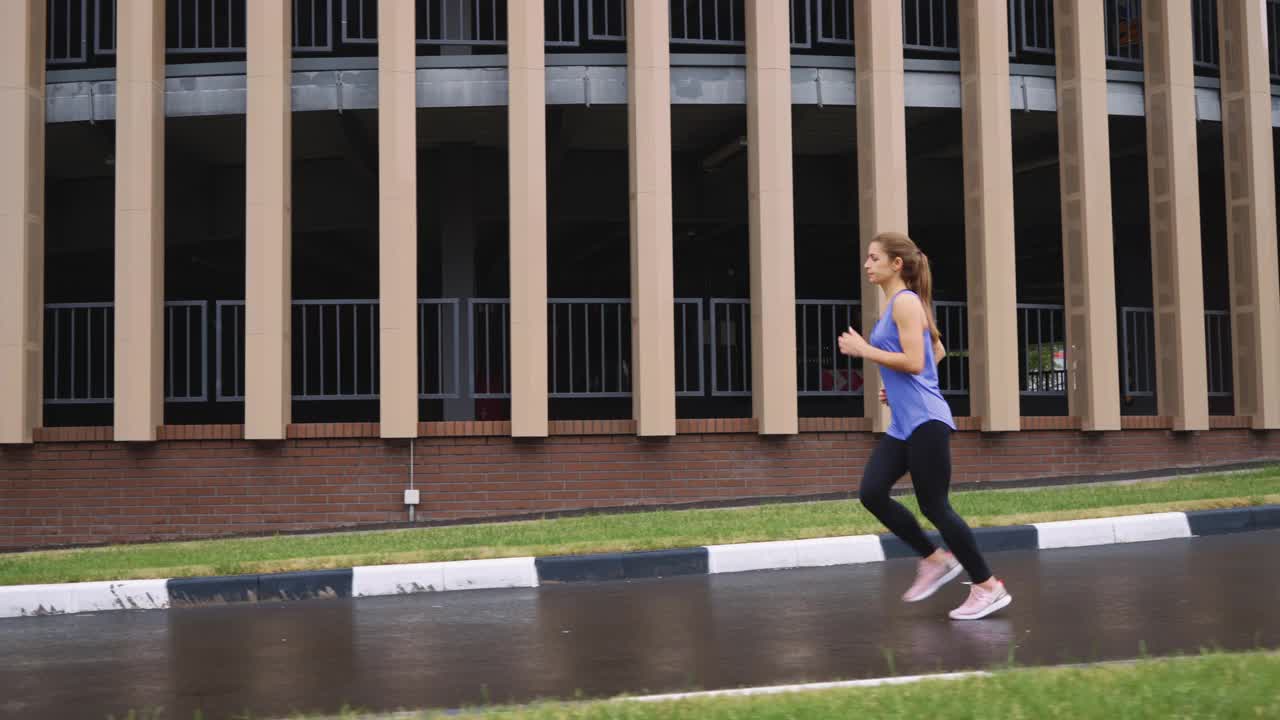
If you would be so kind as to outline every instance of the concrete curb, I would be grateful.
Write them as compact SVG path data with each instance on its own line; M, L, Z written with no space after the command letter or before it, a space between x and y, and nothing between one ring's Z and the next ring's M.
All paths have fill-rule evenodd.
M891 535L856 536L724 545L658 551L536 558L529 557L365 567L272 574L0 587L0 617L25 617L114 610L174 608L236 602L382 596L461 590L537 587L541 584L641 579L867 563L914 556L909 547ZM1009 550L1044 550L1214 535L1280 528L1280 504L1232 509L1161 513L974 529L980 548L988 553Z

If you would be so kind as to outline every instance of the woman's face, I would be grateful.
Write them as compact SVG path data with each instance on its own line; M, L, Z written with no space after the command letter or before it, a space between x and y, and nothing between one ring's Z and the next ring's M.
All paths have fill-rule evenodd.
M875 285L882 285L896 276L901 272L902 264L901 258L890 258L879 242L872 242L868 249L867 259L864 264L864 268L868 281Z

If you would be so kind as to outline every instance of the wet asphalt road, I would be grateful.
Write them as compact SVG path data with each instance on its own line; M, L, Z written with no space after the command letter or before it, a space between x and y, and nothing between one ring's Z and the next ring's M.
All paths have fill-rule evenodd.
M161 717L188 718L199 708L207 719L249 713L260 719L301 711L334 712L346 705L373 710L458 706L583 694L588 697L828 680L992 667L1012 659L1019 664L1051 664L1191 652L1206 648L1280 648L1280 530L1236 535L1079 549L991 554L988 560L1016 597L1010 609L983 622L953 623L945 611L962 600L967 587L956 582L925 603L907 606L896 599L913 574L913 561L900 560L868 565L509 590L0 620L0 717L97 718L162 708Z

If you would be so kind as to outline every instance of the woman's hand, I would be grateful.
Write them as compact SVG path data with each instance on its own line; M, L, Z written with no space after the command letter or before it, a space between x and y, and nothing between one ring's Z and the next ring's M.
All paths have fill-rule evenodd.
M882 388L879 391L879 402L887 407L889 404L887 397L886 389Z
M870 346L862 336L850 326L838 339L838 343L839 349L842 354L854 357L860 357L864 355L866 351Z

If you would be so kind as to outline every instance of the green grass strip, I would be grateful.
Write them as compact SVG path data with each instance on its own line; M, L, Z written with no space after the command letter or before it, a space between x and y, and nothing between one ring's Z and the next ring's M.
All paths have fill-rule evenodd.
M971 720L977 718L1055 720L1165 718L1280 718L1280 654L1257 652L1141 661L1137 663L1076 668L1044 668L1000 671L989 677L925 681L902 685L801 692L766 696L705 698L652 703L610 701L575 704L551 703L522 708L481 711L461 717L499 717L511 720L785 720L804 718L876 718L882 720ZM420 718L442 718L440 714L423 714Z
M0 585L240 574L417 562L647 550L733 543L883 533L883 527L855 501L771 504L744 508L645 512L478 525L131 545L0 555ZM1232 507L1280 503L1280 466L1263 470L1121 484L1096 484L1020 490L984 490L953 494L953 506L975 527L1146 513ZM901 499L919 515L913 496Z

